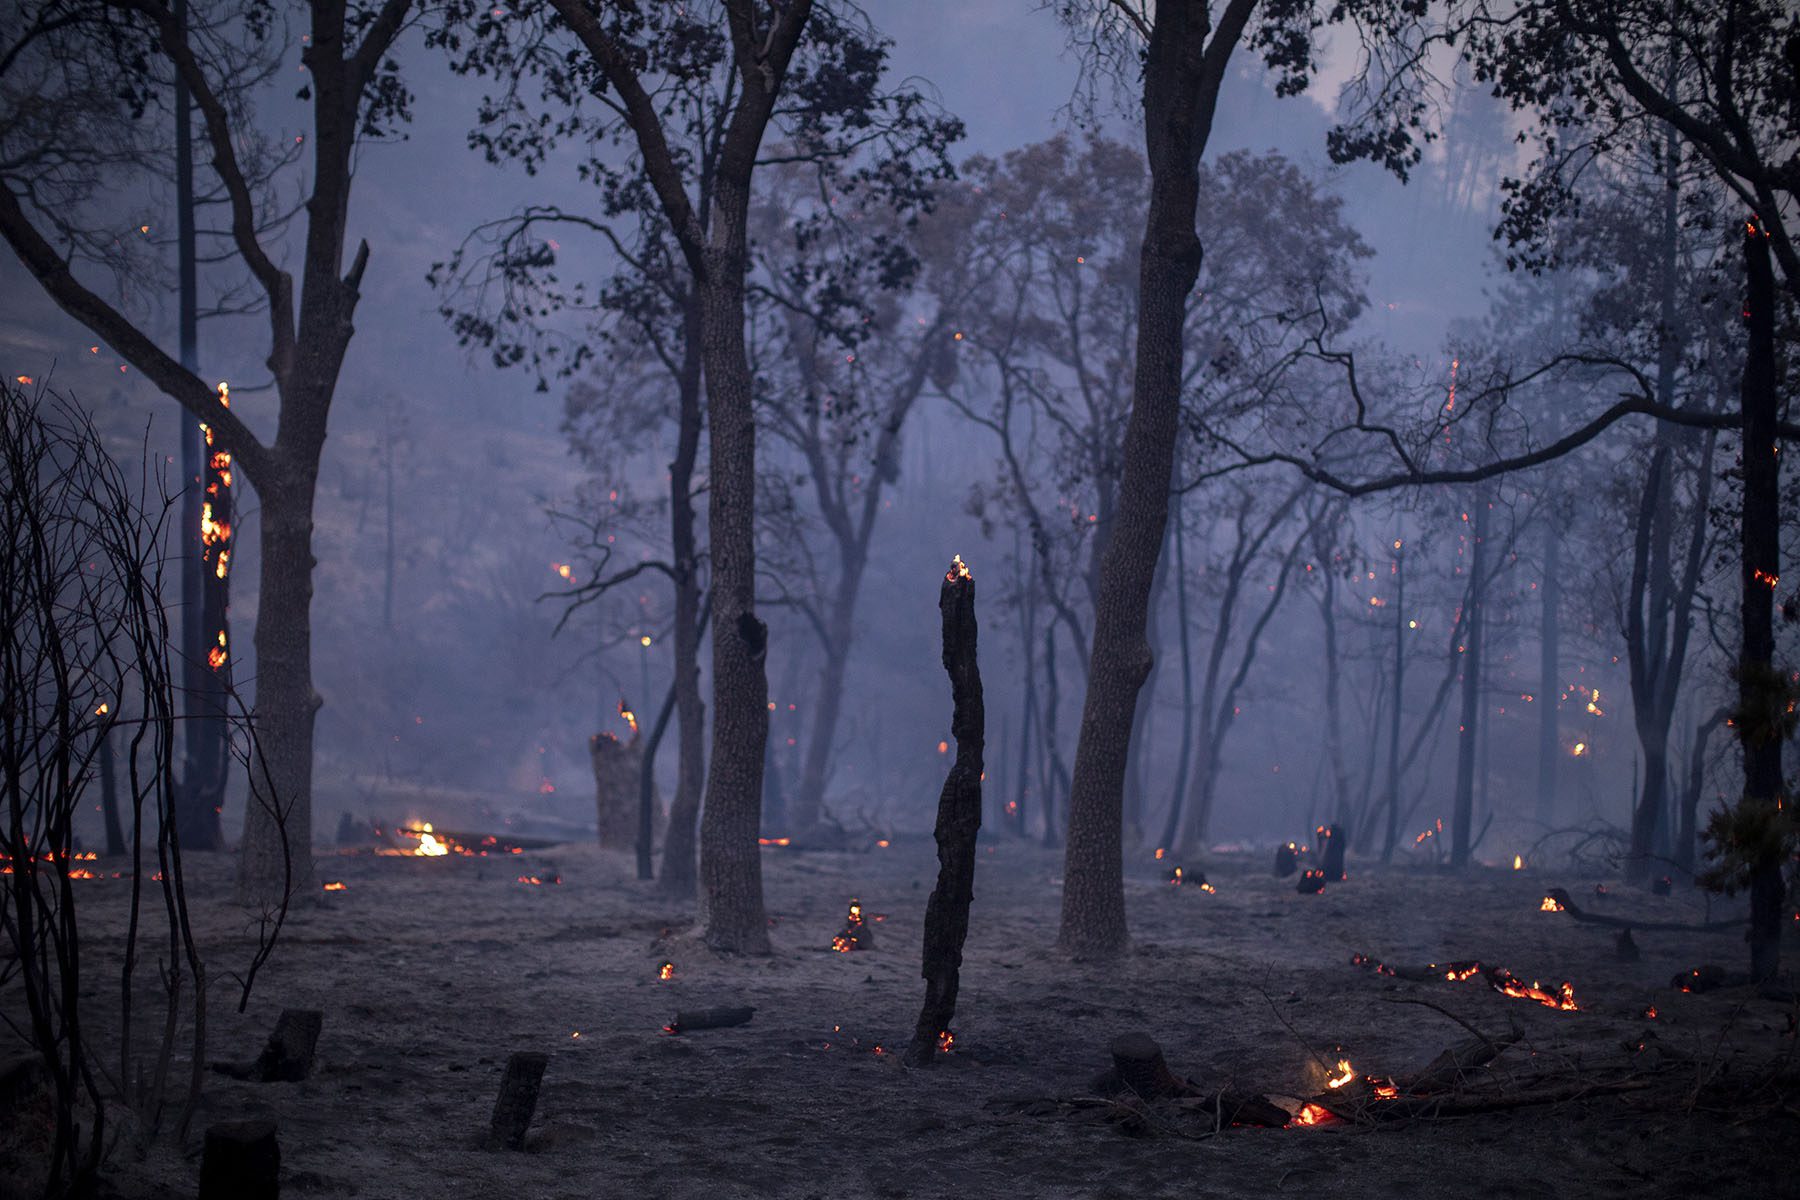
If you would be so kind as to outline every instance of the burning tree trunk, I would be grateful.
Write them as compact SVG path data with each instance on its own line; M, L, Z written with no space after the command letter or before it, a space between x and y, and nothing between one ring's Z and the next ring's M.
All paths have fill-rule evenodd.
M963 946L967 933L981 811L985 714L977 654L977 626L972 575L957 555L941 586L939 604L942 621L942 659L953 690L952 733L956 741L956 757L940 795L935 833L940 866L937 883L928 901L924 930L922 975L927 983L926 996L903 1061L910 1066L928 1066L944 1043L955 1011Z
M1117 955L1128 943L1121 865L1122 788L1139 689L1150 671L1151 657L1145 638L1148 598L1167 518L1180 404L1186 302L1200 271L1203 250L1195 229L1198 199L1198 167L1226 64L1254 5L1232 0L1214 34L1207 7L1176 0L1156 0L1143 69L1143 109L1152 187L1140 260L1139 311L1132 407L1123 438L1117 514L1107 545L1096 598L1089 677L1069 801L1069 827L1059 945L1078 956Z

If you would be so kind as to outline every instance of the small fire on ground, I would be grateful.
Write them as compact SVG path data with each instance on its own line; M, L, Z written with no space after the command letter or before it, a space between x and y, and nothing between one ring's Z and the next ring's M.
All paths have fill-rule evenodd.
M845 928L833 938L830 949L841 954L871 948L873 940L871 932L866 925L860 900L852 897L848 905Z

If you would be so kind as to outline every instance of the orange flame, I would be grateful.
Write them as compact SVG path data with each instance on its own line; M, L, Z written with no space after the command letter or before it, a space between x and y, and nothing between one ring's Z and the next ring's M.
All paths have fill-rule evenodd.
M1348 1059L1340 1058L1337 1063L1338 1075L1326 1081L1326 1087L1333 1089L1341 1088L1355 1079L1356 1075Z
M945 576L947 582L972 581L972 573L966 563L961 559L960 554L956 554L950 567Z
M1546 895L1542 899L1539 912L1559 912L1564 911L1564 906L1556 900L1550 896Z
M952 1032L948 1030L942 1030L938 1036L938 1048L940 1052L945 1053L951 1052L955 1040Z
M660 967L658 973L659 980L666 981L671 980L675 974L675 969L673 963L665 961Z
M1336 1119L1327 1109L1315 1103L1308 1102L1295 1114L1292 1124L1298 1126L1320 1126L1331 1122Z
M347 885L341 881L326 881L323 886L323 890L328 891L343 891L347 890Z

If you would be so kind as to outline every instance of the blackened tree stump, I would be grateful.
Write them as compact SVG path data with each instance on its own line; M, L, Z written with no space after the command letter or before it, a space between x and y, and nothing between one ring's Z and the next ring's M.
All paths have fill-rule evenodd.
M276 1122L263 1118L216 1123L206 1130L199 1188L199 1200L278 1200L280 1156Z
M1321 867L1325 880L1333 882L1342 881L1347 877L1344 864L1347 838L1338 824L1317 827L1317 835L1321 852Z
M534 1114L548 1057L544 1052L523 1051L510 1054L490 1123L490 1145L496 1148L515 1151L523 1149L526 1133Z
M935 830L940 870L928 903L923 936L922 975L926 983L926 995L911 1040L902 1058L907 1066L920 1067L932 1065L955 1012L963 947L966 941L981 815L985 720L983 694L977 658L977 627L973 578L967 566L956 556L940 588L943 665L951 681L953 698L952 734L956 742L956 755L940 795Z
M1119 1084L1146 1100L1152 1100L1174 1095L1186 1090L1186 1084L1169 1069L1159 1045L1147 1033L1131 1032L1114 1037L1108 1047Z
M313 1067L323 1019L321 1011L284 1009L258 1058L250 1063L216 1063L213 1069L234 1078L259 1082L298 1082L307 1079Z

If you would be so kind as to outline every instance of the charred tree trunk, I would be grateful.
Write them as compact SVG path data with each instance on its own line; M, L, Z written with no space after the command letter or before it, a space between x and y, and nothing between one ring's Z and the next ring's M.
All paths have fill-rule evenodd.
M1536 699L1538 706L1537 789L1535 817L1539 825L1549 828L1555 817L1558 773L1561 760L1558 696L1561 692L1558 677L1560 670L1560 537L1553 523L1546 522L1544 533L1543 568L1541 595L1539 684Z
M1731 709L1721 707L1696 726L1687 763L1686 784L1681 800L1677 833L1673 856L1678 867L1691 876L1695 871L1697 847L1697 814L1705 779L1705 753L1712 734L1727 722Z
M1322 587L1319 602L1324 638L1326 746L1333 792L1331 822L1343 828L1351 828L1351 787L1342 733L1341 679L1335 606L1335 572L1327 546L1321 554Z
M692 487L702 429L699 306L691 291L684 308L684 355L679 384L679 421L676 454L670 465L671 545L675 568L674 589L673 685L678 717L678 777L664 841L661 887L676 899L692 898L696 889L696 831L705 773L705 707L699 680L699 650L711 604L702 607Z
M1117 516L1100 573L1086 694L1070 795L1069 831L1059 943L1065 951L1083 957L1117 955L1128 945L1121 863L1122 788L1139 689L1150 671L1151 655L1145 637L1148 597L1163 539L1178 430L1186 302L1200 270L1203 250L1197 234L1198 168L1227 61L1255 5L1234 0L1224 9L1219 30L1212 31L1208 7L1179 0L1156 0L1144 63L1143 105L1151 190L1140 260L1139 307L1133 401L1123 440Z
M1774 666L1773 596L1779 577L1780 495L1776 429L1779 407L1774 337L1774 285L1767 234L1753 221L1744 240L1748 282L1745 307L1748 341L1741 393L1744 494L1741 526L1742 646L1738 670L1739 696L1736 723L1743 746L1745 786L1741 821L1776 826L1772 836L1759 839L1759 850L1747 847L1751 908L1750 945L1752 979L1771 980L1778 969L1785 887L1782 869L1788 851L1779 825L1783 820L1782 748L1789 720L1787 709L1791 692L1785 678Z
M101 733L98 751L103 819L105 828L106 854L109 858L121 856L126 852L118 801L115 760L112 734L110 728Z
M1181 738L1168 809L1158 847L1173 849L1178 832L1183 796L1189 775L1193 746L1195 713L1194 684L1191 653L1191 632L1185 564L1185 532L1184 507L1181 496L1177 493L1173 511L1177 622L1181 661L1182 699Z
M1385 834L1381 851L1383 864L1390 863L1399 835L1402 766L1400 744L1405 695L1405 581L1403 540L1395 539L1392 571L1396 592L1394 623L1393 709L1389 715Z
M705 941L715 951L769 953L758 844L762 812L763 768L769 725L766 661L768 627L755 613L755 419L744 337L744 234L749 168L744 165L742 183L720 184L715 220L726 233L723 249L708 250L702 288L702 338L711 444L709 510L715 625L713 640L713 745L701 824L700 873L705 896Z
M955 1013L963 946L966 940L981 817L981 787L985 730L984 704L977 654L977 629L973 577L958 556L941 586L939 604L942 622L943 664L951 680L953 696L952 734L956 742L956 757L940 795L935 832L940 867L937 883L929 899L925 917L922 974L926 982L926 996L903 1060L908 1066L929 1066L935 1059Z
M1461 870L1468 866L1471 856L1477 730L1481 719L1480 691L1482 684L1482 666L1486 588L1485 545L1489 524L1489 503L1484 493L1475 498L1475 512L1472 531L1471 586L1462 670L1461 706L1459 727L1456 788L1453 808L1451 869Z
M1043 845L1055 848L1061 841L1057 831L1057 811L1059 803L1067 793L1068 774L1061 757L1058 730L1060 696L1057 669L1056 642L1056 624L1053 620L1046 628L1044 643L1044 664L1046 683L1042 736L1046 766L1042 803L1044 824Z

